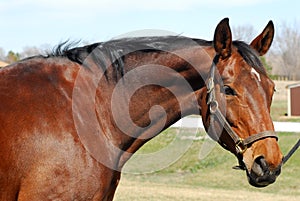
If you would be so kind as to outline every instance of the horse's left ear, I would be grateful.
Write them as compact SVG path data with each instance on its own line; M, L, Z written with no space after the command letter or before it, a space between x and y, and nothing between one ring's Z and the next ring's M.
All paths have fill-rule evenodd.
M230 56L231 55L232 37L231 31L229 25L229 20L228 18L224 18L217 26L215 30L213 44L214 44L214 48L217 54L223 59L224 59Z
M272 43L274 36L274 25L272 21L269 21L269 22L261 34L256 37L251 43L250 46L256 50L259 54L261 56L265 54L266 54L270 47Z

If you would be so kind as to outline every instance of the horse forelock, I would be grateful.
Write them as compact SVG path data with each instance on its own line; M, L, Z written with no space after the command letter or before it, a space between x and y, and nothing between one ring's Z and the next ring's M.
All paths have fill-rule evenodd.
M265 68L259 57L258 53L253 49L249 45L242 41L233 41L233 45L238 49L238 52L249 66L251 66L255 71L264 75L267 75L266 69Z

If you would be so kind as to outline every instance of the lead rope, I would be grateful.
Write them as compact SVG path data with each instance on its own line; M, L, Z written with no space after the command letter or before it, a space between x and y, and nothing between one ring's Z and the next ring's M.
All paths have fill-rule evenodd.
M295 152L299 147L300 145L300 138L298 141L292 148L288 153L285 157L284 155L283 162L284 165L288 160Z

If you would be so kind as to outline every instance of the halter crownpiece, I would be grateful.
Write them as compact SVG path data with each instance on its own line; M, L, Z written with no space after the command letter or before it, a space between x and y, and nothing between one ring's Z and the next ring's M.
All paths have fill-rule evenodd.
M214 122L217 118L218 121L223 127L234 143L236 150L236 154L238 155L242 155L252 143L256 142L256 141L271 137L274 138L278 139L278 137L275 131L264 131L250 136L245 139L240 138L231 127L227 120L222 113L219 108L219 105L217 100L216 99L215 84L214 80L215 76L216 64L219 60L219 56L217 55L216 55L213 60L210 70L209 75L207 86L207 90L208 98L207 105L209 106L210 114L210 125L214 133L215 134L216 134L213 121ZM219 142L221 146L222 146L227 149L228 145L222 142L217 138L213 140L215 140Z

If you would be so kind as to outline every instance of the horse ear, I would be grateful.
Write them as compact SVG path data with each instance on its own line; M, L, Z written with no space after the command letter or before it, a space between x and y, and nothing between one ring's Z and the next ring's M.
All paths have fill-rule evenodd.
M214 34L214 38L213 42L216 53L220 55L223 60L231 55L232 35L231 32L229 25L229 20L228 18L224 18L217 26Z
M251 43L250 46L256 50L259 54L261 56L265 54L266 54L270 47L272 43L274 35L274 25L272 21L269 21L269 22L261 34L256 37Z

